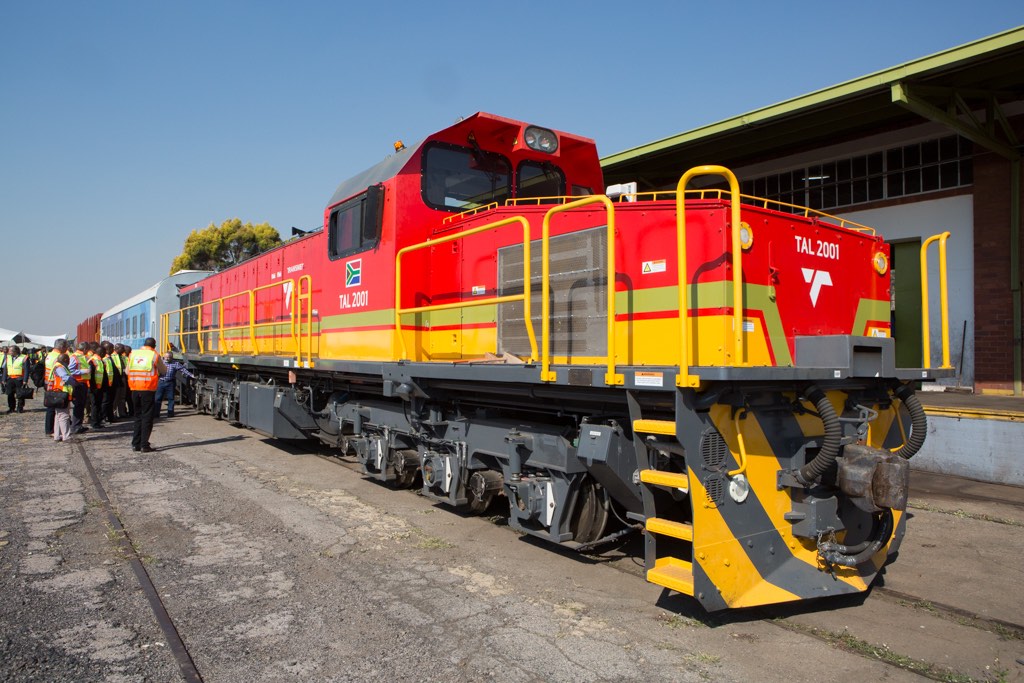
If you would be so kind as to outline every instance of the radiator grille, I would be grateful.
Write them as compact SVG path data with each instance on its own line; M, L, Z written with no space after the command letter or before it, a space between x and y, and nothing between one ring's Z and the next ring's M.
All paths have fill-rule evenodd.
M606 331L607 327L606 274L607 248L606 227L600 227L550 238L550 353L554 355L579 356L601 356L607 353ZM499 304L498 317L498 352L528 357L530 349L524 318L524 308L521 302ZM499 295L504 296L524 293L522 244L499 249ZM531 312L537 343L541 344L541 242L536 240L531 242Z

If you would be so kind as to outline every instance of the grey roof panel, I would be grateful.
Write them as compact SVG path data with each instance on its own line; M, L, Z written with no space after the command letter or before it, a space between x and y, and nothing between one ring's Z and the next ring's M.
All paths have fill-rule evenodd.
M422 145L423 140L413 145L391 155L372 167L342 182L335 191L327 206L333 206L349 198L362 192L369 186L378 184L397 175L415 154Z

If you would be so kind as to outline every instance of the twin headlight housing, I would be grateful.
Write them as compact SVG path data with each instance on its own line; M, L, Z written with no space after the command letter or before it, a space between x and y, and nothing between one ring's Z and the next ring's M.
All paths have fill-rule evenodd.
M524 135L524 141L527 147L536 151L552 154L556 152L558 148L558 139L554 132L550 130L534 126L530 126L526 128Z

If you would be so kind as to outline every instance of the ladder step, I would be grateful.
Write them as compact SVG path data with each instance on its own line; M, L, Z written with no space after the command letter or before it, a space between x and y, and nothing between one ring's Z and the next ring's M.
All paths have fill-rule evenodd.
M655 567L647 572L647 581L690 596L694 595L692 565L687 561L672 557L666 557L656 560Z
M693 529L692 525L665 519L657 518L647 518L645 527L648 531L653 533L672 537L686 541L693 541Z
M682 473L670 472L651 469L640 470L640 480L644 483L678 489L688 493L688 476Z
M633 428L635 432L674 436L676 433L676 426L674 421L664 420L640 419L633 421Z

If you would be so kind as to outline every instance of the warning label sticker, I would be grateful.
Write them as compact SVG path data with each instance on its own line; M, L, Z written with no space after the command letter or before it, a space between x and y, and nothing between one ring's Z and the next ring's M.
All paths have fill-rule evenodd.
M663 372L658 372L636 371L634 377L634 382L635 386L663 387Z
M657 273L666 271L666 260L662 259L660 260L648 261L644 261L642 265L642 273L645 274Z

